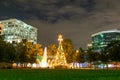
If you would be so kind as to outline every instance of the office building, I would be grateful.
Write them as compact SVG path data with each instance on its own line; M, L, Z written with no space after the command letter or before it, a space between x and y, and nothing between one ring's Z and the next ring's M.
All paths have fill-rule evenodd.
M120 40L120 31L116 29L112 30L102 31L91 35L92 41L91 45L92 43L92 49L94 50L101 51L106 45L107 47L107 43L108 44L113 40Z
M37 43L37 28L34 27L23 22L23 21L15 19L7 19L9 20L4 20L0 21L1 22L0 26L2 26L1 29L1 33L4 41L12 43L13 41L18 42L23 41L21 40L26 39L31 42L36 43Z

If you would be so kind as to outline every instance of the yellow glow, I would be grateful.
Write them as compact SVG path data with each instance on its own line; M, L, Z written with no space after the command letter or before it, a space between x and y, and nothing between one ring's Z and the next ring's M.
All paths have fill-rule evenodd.
M44 68L48 67L47 58L47 47L45 47L43 56L42 60L40 64L41 67Z
M37 67L35 62L34 64L33 62L32 67L35 68Z
M62 38L62 35L59 35L59 38Z
M61 33L58 37L58 41L61 41L59 42L63 41L63 40Z
M48 64L45 62L41 62L41 67L44 68L48 67Z

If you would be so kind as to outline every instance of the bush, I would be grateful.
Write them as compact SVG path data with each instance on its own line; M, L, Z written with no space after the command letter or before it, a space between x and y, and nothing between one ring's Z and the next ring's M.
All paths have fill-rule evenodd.
M0 69L11 69L12 68L12 64L11 63L1 62L0 65Z
M66 69L68 67L63 65L59 65L54 67L56 69Z

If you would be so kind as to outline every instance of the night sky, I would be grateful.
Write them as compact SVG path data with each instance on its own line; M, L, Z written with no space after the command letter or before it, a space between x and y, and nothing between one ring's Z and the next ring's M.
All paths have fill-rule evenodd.
M15 18L24 21L24 22L37 28L38 28L38 43L43 44L41 45L46 46L52 43L57 43L58 34L62 34L63 36L63 38L67 38L72 40L75 48L77 49L80 47L86 48L87 43L90 43L91 39L91 34L104 30L115 29L120 29L120 0L0 0L0 20L8 19L11 18Z

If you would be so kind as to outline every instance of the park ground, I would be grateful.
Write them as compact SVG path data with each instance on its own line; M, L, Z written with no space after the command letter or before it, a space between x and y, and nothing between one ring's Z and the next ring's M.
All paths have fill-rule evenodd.
M120 80L120 70L91 70L87 69L89 70L79 69L0 69L0 80Z

